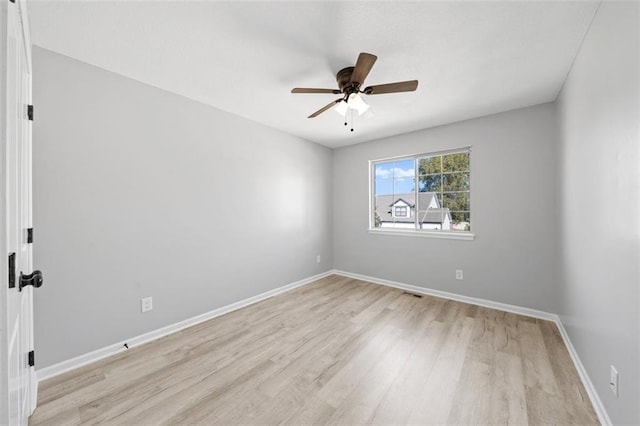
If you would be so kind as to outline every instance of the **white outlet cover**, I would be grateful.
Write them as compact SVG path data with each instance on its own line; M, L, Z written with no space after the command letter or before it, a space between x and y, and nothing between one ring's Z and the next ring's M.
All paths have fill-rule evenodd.
M610 387L615 396L618 397L618 386L619 376L618 372L615 367L612 364L610 367Z
M147 312L153 309L152 297L148 297L146 298L142 298L141 301L141 311L144 312L142 313Z
M459 280L463 280L463 270L456 270L456 279Z

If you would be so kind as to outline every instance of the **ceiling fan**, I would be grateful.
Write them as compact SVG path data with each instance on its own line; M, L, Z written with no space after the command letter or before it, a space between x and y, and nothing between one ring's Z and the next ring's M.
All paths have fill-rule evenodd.
M342 94L342 96L322 108L311 114L308 118L314 118L334 106L344 101L346 106L351 101L358 101L364 103L357 95L361 93L367 95L372 95L393 93L415 91L418 85L418 81L414 80L369 86L361 90L364 82L378 57L369 53L363 52L359 54L355 67L348 67L341 70L337 73L336 78L339 89L301 88L293 88L290 93L329 94Z

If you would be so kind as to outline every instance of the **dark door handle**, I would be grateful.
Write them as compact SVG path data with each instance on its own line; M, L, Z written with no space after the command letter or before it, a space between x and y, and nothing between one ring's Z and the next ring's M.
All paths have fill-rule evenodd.
M43 281L43 276L41 271L36 270L30 274L26 275L21 273L19 283L19 290L22 291L22 288L31 285L36 288L42 287Z

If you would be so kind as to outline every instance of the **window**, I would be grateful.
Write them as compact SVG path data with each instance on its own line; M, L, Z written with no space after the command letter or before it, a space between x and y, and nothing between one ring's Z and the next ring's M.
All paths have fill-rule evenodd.
M371 196L370 229L380 231L408 230L419 231L435 231L444 234L471 234L470 181L470 147L449 151L423 154L399 158L371 161Z
M396 206L395 209L395 216L398 217L407 217L407 207L405 206Z

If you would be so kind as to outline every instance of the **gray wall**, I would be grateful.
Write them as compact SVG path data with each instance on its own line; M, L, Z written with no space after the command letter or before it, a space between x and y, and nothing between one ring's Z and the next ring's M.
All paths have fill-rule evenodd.
M557 238L559 211L556 201L556 146L557 142L556 109L554 103L536 106L334 150L334 268L342 270L460 294L552 312L556 312ZM472 227L477 239L465 241L368 234L368 161L392 156L407 155L461 147L471 145ZM455 280L455 269L464 269L464 281Z
M614 424L640 424L640 293L640 207L640 169L639 44L639 6L637 2L620 3L602 2L559 99L561 134L562 265L561 303L558 312L583 363ZM620 375L620 396L616 399L609 389L609 364L616 365Z
M45 272L45 284L35 294L35 336L39 369L104 346L176 322L330 269L332 264L332 202L331 195L332 162L331 150L227 113L39 48L34 49L34 101L37 110L34 125L34 188L35 266ZM140 313L140 297L153 296L154 311ZM322 264L316 264L316 254L322 255Z

